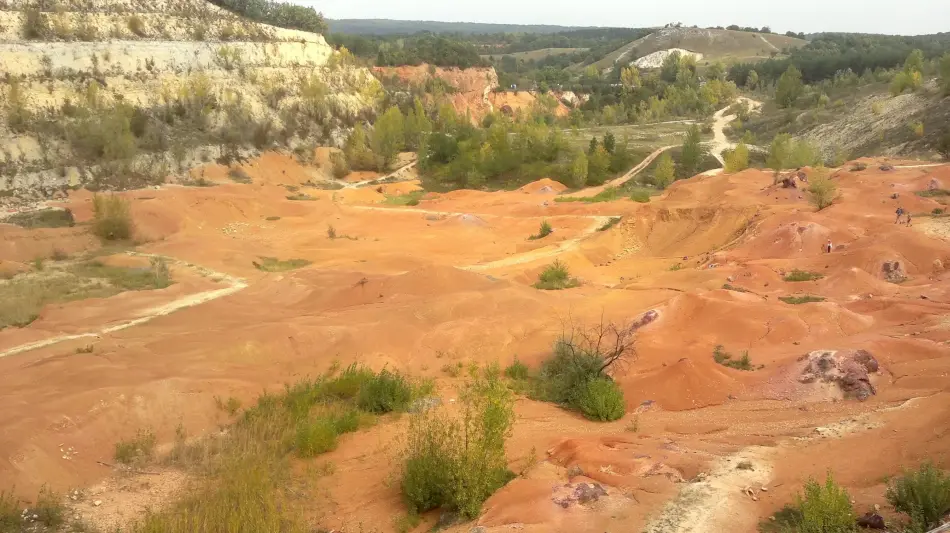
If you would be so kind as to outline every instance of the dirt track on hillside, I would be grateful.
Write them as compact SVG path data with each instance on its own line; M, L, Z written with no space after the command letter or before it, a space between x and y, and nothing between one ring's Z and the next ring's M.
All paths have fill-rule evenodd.
M950 165L879 171L872 159L866 172L835 171L842 199L818 214L798 190L775 188L769 172L706 175L678 182L646 205L624 200L598 204L556 203L557 184L546 181L508 192L459 191L428 195L415 207L380 206L385 196L372 188L314 191L315 201L294 202L274 176L305 176L290 158L249 163L254 185L223 184L212 188L171 187L129 193L144 253L176 258L182 275L198 279L166 289L49 306L29 328L0 330L0 353L46 339L94 333L99 336L69 339L0 357L0 477L27 493L46 481L59 490L100 482L116 441L148 426L167 444L180 423L193 436L214 429L221 419L213 398L235 396L248 406L261 391L353 361L436 379L441 398L456 399L459 381L440 368L460 362L509 364L515 357L537 369L567 319L588 323L604 318L625 321L654 308L661 317L639 334L637 361L616 378L625 392L629 415L614 424L595 424L548 404L520 399L507 457L519 472L536 452L536 463L488 501L478 524L491 533L518 528L524 532L683 531L754 531L756 521L791 501L803 481L831 470L850 491L859 511L884 502L882 478L924 459L950 456L950 376L950 244L919 217L912 228L892 223L897 201L911 213L930 212L938 203L914 195L933 179L950 181ZM386 532L405 511L392 473L405 417L344 437L337 450L320 459L335 464L335 471L316 484L312 518L325 528L354 527L355 519ZM867 349L883 366L872 378L877 394L865 402L844 399L834 389L799 383L800 356L817 349ZM0 241L10 260L25 263L55 247L75 251L95 246L82 227L31 231L0 225ZM541 270L557 257L584 283L569 291L545 292L530 287ZM602 483L608 494L595 504L560 507L554 487L584 481ZM746 351L759 370L744 372L717 365L711 356L717 344L734 354ZM309 259L311 266L284 273L260 273L252 263L262 257ZM67 202L81 224L91 218L91 194L78 191ZM882 264L898 261L910 279L898 285L883 280ZM793 269L820 272L823 280L786 283L782 274ZM789 306L778 297L805 294L823 296L822 303ZM544 219L554 225L555 233L539 241L528 240ZM198 265L224 280L216 288L187 265ZM624 217L614 228L596 231L612 216ZM754 471L736 473L739 460L752 461ZM746 482L757 492L758 502L742 494ZM821 252L828 238L837 246L832 255ZM64 460L61 444L79 453ZM93 353L76 353L92 340ZM470 524L448 530L468 533ZM420 531L438 518L428 515Z

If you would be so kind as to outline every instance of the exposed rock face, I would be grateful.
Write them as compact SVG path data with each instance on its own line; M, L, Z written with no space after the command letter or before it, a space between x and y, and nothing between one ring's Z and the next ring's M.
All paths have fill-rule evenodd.
M857 525L865 529L885 530L886 528L885 520L881 515L874 512L869 512L857 519Z
M936 178L931 178L929 181L928 186L928 190L938 190L943 188L942 183Z
M556 488L552 501L563 508L567 508L577 504L582 505L597 501L602 497L607 495L606 489L598 483L580 483L576 484L566 484L561 487Z
M900 283L907 280L907 275L899 261L887 261L882 266L882 275L885 280L892 283Z
M862 401L877 393L874 387L871 383L869 373L878 372L879 365L874 356L865 350L847 351L820 350L812 352L801 359L807 362L799 379L801 383L809 383L820 382L837 384L847 398L855 398Z

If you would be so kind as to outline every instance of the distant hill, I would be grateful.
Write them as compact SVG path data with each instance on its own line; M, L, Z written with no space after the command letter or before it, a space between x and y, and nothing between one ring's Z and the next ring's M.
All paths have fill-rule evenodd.
M781 54L783 50L804 46L808 41L781 35L728 30L692 28L664 28L623 46L608 54L593 65L601 69L606 69L620 63L626 65L641 57L657 52L675 48L684 49L702 54L704 62L721 60L727 63L746 62L769 58L774 54Z
M371 35L411 34L421 32L471 34L515 33L536 33L541 34L554 33L579 29L584 27L575 27L544 25L527 25L457 22L421 21L409 21L382 19L344 19L328 20L330 31L336 33Z

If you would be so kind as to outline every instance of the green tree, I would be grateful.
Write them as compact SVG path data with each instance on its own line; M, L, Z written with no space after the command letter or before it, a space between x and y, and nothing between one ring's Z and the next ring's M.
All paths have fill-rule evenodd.
M683 171L686 176L693 176L697 171L703 156L703 150L701 142L699 125L693 124L687 131L682 147L682 152L680 162Z
M580 189L586 186L589 168L588 157L584 152L580 151L575 157L571 166L570 182L570 186L576 189Z
M588 182L594 184L602 184L608 176L610 164L610 156L604 147L600 146L593 153L588 156Z
M608 131L604 136L603 141L603 145L605 149L608 153L614 153L616 146L616 141L615 137L612 132Z
M624 67L621 72L621 82L623 86L628 92L641 86L641 81L639 71L636 67Z
M675 174L675 169L672 157L668 150L659 157L656 170L654 174L654 184L659 188L664 189L674 182Z
M950 129L944 131L942 135L938 139L936 148L939 154L943 156L945 159L950 160Z
M376 121L370 140L370 145L377 158L377 170L382 171L389 169L395 162L398 154L404 145L404 118L398 107L391 107Z
M923 72L924 68L924 57L923 52L919 49L915 49L907 57L904 64L904 71L908 73L917 72Z
M938 69L939 73L939 79L945 96L950 96L950 52L944 54L940 60Z
M838 196L837 184L828 176L827 170L819 167L809 181L809 186L808 190L809 196L809 201L820 211L832 205Z
M740 142L735 149L725 155L725 173L735 173L747 169L749 166L749 151L747 146L742 142Z
M792 141L790 134L779 134L773 140L766 163L767 167L773 169L777 175L781 170L787 167L787 163L791 157Z
M343 151L351 168L355 170L374 170L376 167L376 161L373 152L369 149L368 140L365 130L361 124L357 124L354 128L344 145Z
M794 105L803 92L804 88L801 71L798 70L794 65L790 65L784 74L780 77L776 88L775 101L780 107L787 108L794 106Z
M414 150L418 150L421 144L422 138L427 135L432 131L432 124L426 114L425 110L421 101L417 98L415 101L413 109L410 110L405 120L405 145L407 149Z
M591 140L589 144L588 151L588 155L592 155L596 152L599 145L599 143L597 138L596 136L591 139Z
M706 72L707 77L710 79L718 79L724 81L726 77L727 70L723 62L719 61L716 61L709 66Z
M746 79L746 87L750 90L756 89L759 83L759 77L758 73L754 70L750 70Z

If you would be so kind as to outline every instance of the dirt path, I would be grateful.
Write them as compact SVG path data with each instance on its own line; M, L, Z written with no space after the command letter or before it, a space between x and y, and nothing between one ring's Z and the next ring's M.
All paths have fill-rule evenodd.
M773 44L766 39L763 35L759 34L758 35L759 39L760 39L774 51L779 52L781 52L781 50Z
M348 184L343 189L354 189L376 182L396 177L400 174L416 166L419 160L415 160L384 176L372 179Z
M595 196L607 188L614 187L620 187L635 177L652 163L658 157L664 152L675 147L671 145L662 147L647 156L644 160L620 177L610 181L600 186L586 188L575 193L570 194L571 197L590 197Z
M734 148L735 144L728 141L725 135L724 130L726 126L738 117L735 115L725 115L731 105L716 112L714 116L714 137L709 145L711 154L724 166L724 161L722 154L725 150ZM749 103L751 109L755 110L761 107L763 103L743 97L740 97L737 101Z
M179 310L192 307L218 299L239 292L248 286L245 280L237 278L199 266L190 264L178 259L149 254L130 252L130 255L145 257L162 257L176 266L183 268L192 268L207 277L219 278L224 282L228 283L228 287L188 295L163 305L144 311L144 316L102 329L80 334L58 336L14 347L0 352L0 358L22 353L68 341L86 338L98 338L103 335L115 332L146 323L158 317L169 315Z

